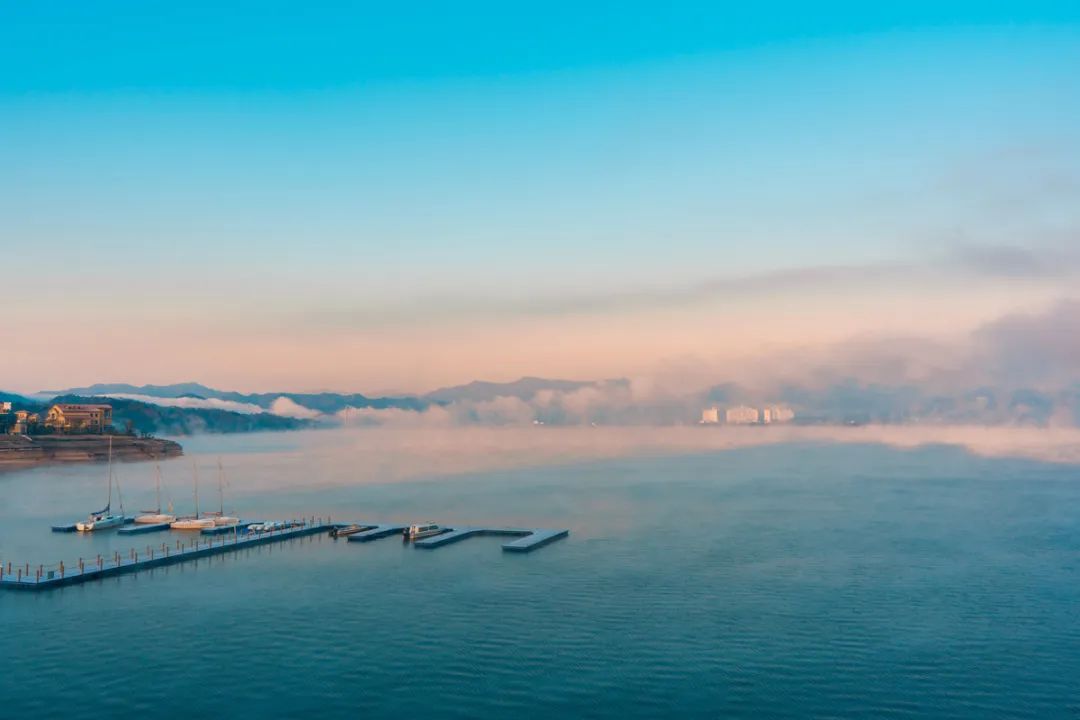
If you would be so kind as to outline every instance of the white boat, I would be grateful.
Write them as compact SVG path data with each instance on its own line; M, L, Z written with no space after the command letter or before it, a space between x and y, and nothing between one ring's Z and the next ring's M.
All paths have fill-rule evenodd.
M176 515L161 512L161 481L160 464L156 468L156 489L157 505L155 510L146 510L135 518L134 522L140 524L156 524L171 523L177 520Z
M103 514L95 513L90 516L87 520L76 523L76 529L80 532L88 532L122 526L124 523L124 515Z
M169 525L172 530L199 530L213 528L215 525L213 518L201 517L199 513L198 492L198 471L196 462L193 458L194 496L195 514L191 517L186 517L177 519Z
M75 523L76 530L80 532L88 532L121 526L124 524L123 504L121 498L121 513L117 515L111 513L112 487L113 483L112 462L112 437L110 434L109 439L108 462L107 470L108 498L107 505L101 510L90 514L87 520Z
M432 523L410 525L403 532L404 537L409 540L415 540L440 534L445 531L439 525Z

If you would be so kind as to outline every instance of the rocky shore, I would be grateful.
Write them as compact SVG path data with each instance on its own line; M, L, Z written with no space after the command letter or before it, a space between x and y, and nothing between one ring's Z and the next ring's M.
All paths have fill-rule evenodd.
M0 471L55 463L102 462L107 460L109 449L108 437L99 435L47 435L34 437L18 436L0 436ZM119 461L139 461L160 459L182 455L182 446L173 441L155 438L141 438L122 435L113 437L112 459Z

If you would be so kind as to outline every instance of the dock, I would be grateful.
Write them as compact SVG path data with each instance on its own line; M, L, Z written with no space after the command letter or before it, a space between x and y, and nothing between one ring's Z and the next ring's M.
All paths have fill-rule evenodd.
M470 537L485 536L510 536L518 539L502 544L502 550L509 552L528 552L569 535L569 529L543 529L468 527L449 528L448 531L434 536L418 540L413 543L416 548L433 549L454 543Z
M0 569L0 589L27 590L31 591L48 590L153 568L172 565L261 545L285 541L321 533L328 533L335 525L321 520L298 523L292 527L261 533L201 538L196 537L191 543L177 547L165 543L159 548L149 548L146 552L132 551L126 555L116 553L111 557L98 557L89 562L80 561L75 567L67 567L62 563L56 568L32 567L28 565L12 568L10 564Z
M444 527L440 534L417 540L412 543L416 548L433 549L455 543L470 537L487 536L506 536L517 538L502 545L502 549L507 552L528 552L568 536L569 529L519 528L471 526ZM385 525L370 523L354 523L364 528L361 532L348 536L348 542L367 542L391 536L399 536L409 526L401 525Z
M216 535L232 534L235 530L236 532L245 531L251 525L259 523L262 521L242 521L232 525L216 526L212 528L201 529L200 534L209 536Z
M121 535L137 535L165 531L170 529L170 523L155 523L153 524L134 524L129 527L124 527L117 530L117 533Z
M273 530L250 532L249 527L258 521L244 521L238 524L204 529L172 544L165 542L156 547L149 545L142 550L131 549L127 554L116 552L110 557L99 555L89 561L80 560L69 567L62 562L54 566L0 564L0 589L35 590L48 590L153 568L171 565L261 545L323 533L330 533L334 529L356 525L363 529L347 537L348 542L362 543L393 536L400 536L409 525L378 523L337 523L313 517L307 520L282 521L283 527ZM444 526L439 534L412 541L412 545L419 549L434 549L459 542L470 537L497 536L514 538L501 546L504 552L526 553L568 536L569 529L463 526ZM117 528L120 535L139 535L170 530L170 523L134 524L134 518L126 518L127 527ZM54 532L74 532L72 526L53 526Z
M347 536L347 542L367 542L395 535L399 536L409 526L403 525L389 525L362 523L353 523L365 528L362 532Z

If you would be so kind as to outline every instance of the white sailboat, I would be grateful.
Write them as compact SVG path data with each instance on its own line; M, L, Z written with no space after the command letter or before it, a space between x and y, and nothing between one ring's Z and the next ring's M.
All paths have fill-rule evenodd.
M176 521L175 515L171 514L171 501L169 506L170 513L162 513L161 506L161 476L160 465L156 465L156 494L157 502L155 510L146 510L141 514L135 518L134 522L140 524L154 524L171 523Z
M176 530L200 530L214 527L215 524L213 519L200 517L198 499L198 471L196 462L193 458L194 486L194 495L195 513L194 517L182 518L176 520L170 524L170 528Z
M222 464L220 458L218 460L219 498L219 510L215 513L206 513L213 516L213 521L216 526L228 526L237 525L240 521L239 517L229 516L224 514L223 490L225 485L224 473Z
M113 483L112 462L112 438L110 434L108 448L108 463L107 470L108 498L107 505L101 510L90 514L87 520L76 523L76 530L80 532L87 532L121 526L124 524L124 518L122 500L120 500L121 512L118 516L111 513L112 487Z

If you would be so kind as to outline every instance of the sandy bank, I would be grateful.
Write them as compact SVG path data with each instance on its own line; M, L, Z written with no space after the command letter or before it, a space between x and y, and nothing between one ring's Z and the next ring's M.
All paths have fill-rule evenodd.
M48 436L0 436L0 470L16 469L46 464L81 462L102 462L108 459L108 437L96 435ZM113 459L120 461L134 461L151 460L177 456L183 454L182 447L176 442L154 438L138 438L127 436L113 436Z

